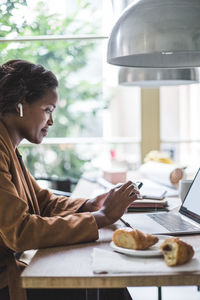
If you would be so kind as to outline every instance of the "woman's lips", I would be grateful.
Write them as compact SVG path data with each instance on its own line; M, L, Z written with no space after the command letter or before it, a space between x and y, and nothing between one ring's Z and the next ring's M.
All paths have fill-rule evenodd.
M46 128L44 128L41 130L44 136L46 136L48 133L48 129Z

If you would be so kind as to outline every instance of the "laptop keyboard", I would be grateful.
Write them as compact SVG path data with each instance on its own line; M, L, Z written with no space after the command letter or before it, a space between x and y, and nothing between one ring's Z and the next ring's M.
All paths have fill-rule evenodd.
M176 231L188 231L186 230L193 231L199 231L200 229L196 226L184 220L179 216L171 213L165 212L167 213L157 214L148 214L148 216L161 225L167 229L171 232Z

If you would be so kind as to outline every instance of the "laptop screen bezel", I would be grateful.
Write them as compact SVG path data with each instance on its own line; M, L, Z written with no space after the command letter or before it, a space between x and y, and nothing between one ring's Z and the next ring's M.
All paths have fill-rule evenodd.
M179 212L185 216L186 216L191 219L198 223L200 223L200 215L198 215L184 207L184 203L188 196L196 179L198 174L199 174L200 170L200 168L199 168L190 186L190 187L187 192L183 202L179 210ZM199 196L200 198L200 195Z

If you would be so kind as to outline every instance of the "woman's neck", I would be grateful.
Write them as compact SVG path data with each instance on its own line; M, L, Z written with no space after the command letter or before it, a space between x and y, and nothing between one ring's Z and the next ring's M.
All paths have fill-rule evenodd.
M6 128L9 134L9 136L13 145L13 146L15 150L20 143L22 139L19 134L15 121L15 119L12 115L12 118L10 115L6 115L6 116L1 117L1 120L4 125Z

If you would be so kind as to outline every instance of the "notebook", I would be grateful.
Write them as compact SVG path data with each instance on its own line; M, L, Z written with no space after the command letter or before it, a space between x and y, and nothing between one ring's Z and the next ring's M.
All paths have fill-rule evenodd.
M149 212L161 210L164 211L168 211L168 202L166 199L160 200L145 199L145 201L143 197L143 200L137 200L132 203L128 208L128 212Z
M141 214L128 214L124 215L123 219L129 223L134 229L138 229L148 233L157 234L177 235L200 234L200 167L181 206L178 212L160 212Z

